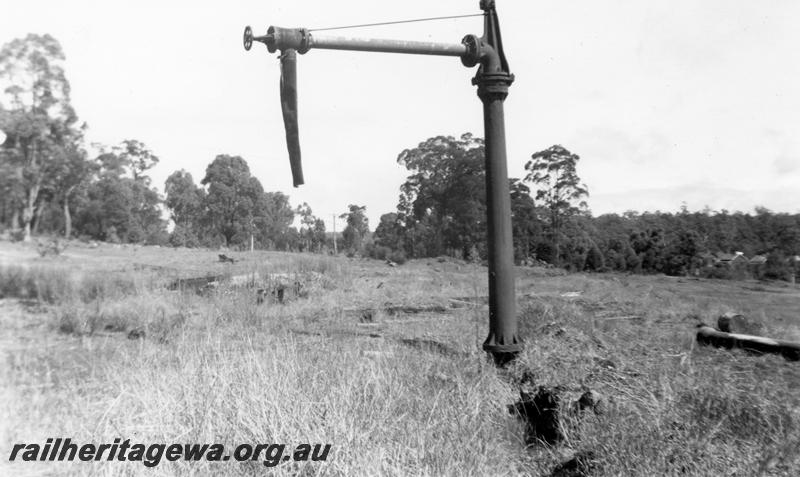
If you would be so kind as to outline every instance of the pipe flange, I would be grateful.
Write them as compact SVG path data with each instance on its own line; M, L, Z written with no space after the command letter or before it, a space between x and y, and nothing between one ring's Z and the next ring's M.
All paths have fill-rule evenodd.
M505 87L506 89L513 83L515 76L511 73L504 72L490 73L485 73L479 70L475 77L472 78L472 84L476 86L495 87Z
M274 26L269 26L267 31L267 35L270 39L266 44L269 53L275 53L278 48L278 37L277 39L279 28Z
M299 48L296 49L299 54L304 54L309 51L310 47L311 39L311 35L308 29L304 28L300 28L299 31L301 37L300 42Z
M481 53L481 42L480 38L473 34L469 34L463 38L461 43L465 46L467 50L465 54L461 56L461 61L464 66L469 67L474 67L480 61Z
M267 47L269 52L273 53L279 50L283 51L289 49L295 50L299 53L304 54L311 48L311 36L308 30L304 28L286 28L270 26L267 35Z

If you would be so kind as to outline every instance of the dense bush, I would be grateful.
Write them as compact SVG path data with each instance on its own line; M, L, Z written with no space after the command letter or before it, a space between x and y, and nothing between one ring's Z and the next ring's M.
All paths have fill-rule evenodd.
M401 250L393 250L386 246L376 244L372 242L366 243L363 248L363 255L378 260L388 260L398 264L402 264L406 262L407 259L405 251Z
M388 259L398 264L403 264L406 262L407 258L404 251L400 250L396 250L398 251L393 251L389 254Z

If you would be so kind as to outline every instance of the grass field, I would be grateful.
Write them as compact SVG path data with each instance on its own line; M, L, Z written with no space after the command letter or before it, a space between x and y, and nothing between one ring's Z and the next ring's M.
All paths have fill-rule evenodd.
M486 268L453 260L415 260L394 268L377 261L272 252L228 253L237 263L218 263L216 251L101 245L94 249L75 242L58 257L40 258L35 247L0 242L0 345L3 356L0 408L0 473L7 475L207 475L211 474L390 475L545 475L577 453L591 453L588 475L706 475L711 476L800 475L800 362L695 346L694 329L699 320L712 324L721 313L735 311L762 322L766 335L800 342L800 288L774 284L606 274L564 274L537 268L518 268L517 281L521 333L527 346L513 366L499 372L479 349L487 333ZM112 442L116 437L144 443L303 443L332 443L328 462L286 463L268 469L260 462L163 462L153 469L131 462L7 462L14 443L43 443L47 437L69 437L78 442ZM562 387L562 443L526 445L525 424L506 408L519 398L521 377L532 376L536 386ZM283 304L269 298L258 306L254 288L224 284L203 294L166 289L174 279L210 275L259 277L268 284L283 280L302 283L302 294L288 293ZM602 413L569 413L569 404L588 388L602 397Z

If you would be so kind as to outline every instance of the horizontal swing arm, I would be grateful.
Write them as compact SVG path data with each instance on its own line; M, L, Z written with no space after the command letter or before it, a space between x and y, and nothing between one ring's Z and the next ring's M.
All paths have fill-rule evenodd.
M467 53L467 47L463 44L455 44L398 40L380 39L363 39L338 37L310 36L309 48L340 50L379 52L461 57Z
M266 44L269 51L293 49L302 54L313 48L320 49L396 53L459 57L475 55L475 49L470 47L466 42L458 43L444 43L383 39L348 38L333 36L314 36L308 30L300 28L285 28L270 26L266 35L254 37L250 29L246 29L244 38L245 48L248 50L253 41L258 41Z

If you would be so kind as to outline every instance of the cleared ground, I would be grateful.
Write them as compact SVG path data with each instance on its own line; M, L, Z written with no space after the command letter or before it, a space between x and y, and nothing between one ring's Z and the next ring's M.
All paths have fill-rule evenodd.
M800 342L800 289L785 285L649 276L563 274L539 268L518 268L517 283L522 334L527 349L507 371L496 371L479 348L487 333L486 268L449 259L414 260L394 268L377 261L269 252L224 252L238 262L220 264L217 252L101 244L97 249L73 242L60 256L41 258L34 247L0 242L0 349L3 353L0 425L1 473L30 474L163 474L444 475L546 475L577 452L592 452L591 475L800 475L800 362L695 346L694 329L699 320L712 324L721 313L735 310L760 322L767 336ZM329 462L266 468L260 463L163 462L154 470L132 463L6 463L15 442L39 442L58 436L96 443L128 438L139 442L256 443L333 443ZM526 445L525 424L506 409L519 398L520 387L562 386L564 440L556 446ZM588 388L603 399L602 413L571 414L565 408ZM223 275L220 285L201 291L167 289L178 278ZM251 276L267 291L265 303L257 305L255 288L230 283L231 276ZM284 304L269 293L286 281Z

